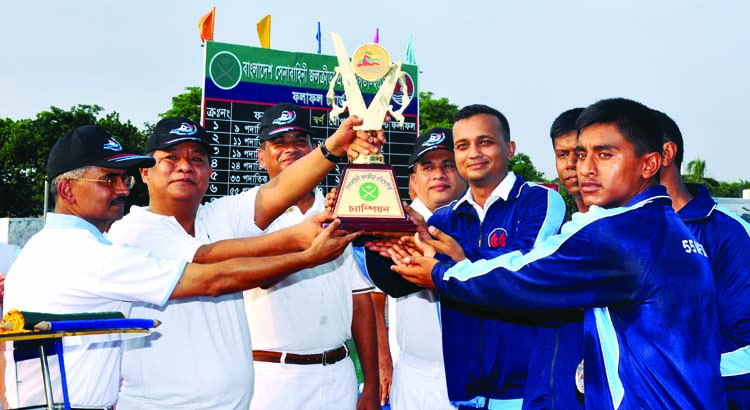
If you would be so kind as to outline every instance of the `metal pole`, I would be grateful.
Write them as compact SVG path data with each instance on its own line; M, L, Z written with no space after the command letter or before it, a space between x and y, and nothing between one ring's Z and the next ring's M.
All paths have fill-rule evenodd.
M53 397L52 386L50 375L49 367L47 359L43 345L39 347L39 351L41 363L46 401L47 401L47 410L55 410Z
M49 195L49 183L45 178L44 185L44 194L43 215L43 223L46 222L46 216L48 207Z

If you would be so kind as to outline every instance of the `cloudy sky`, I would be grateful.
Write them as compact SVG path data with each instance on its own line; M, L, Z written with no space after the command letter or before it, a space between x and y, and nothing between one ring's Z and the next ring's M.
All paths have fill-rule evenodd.
M413 37L416 60L420 68L420 88L458 104L483 103L499 108L510 120L512 139L550 179L556 176L548 134L551 121L564 110L610 97L628 97L668 113L679 123L686 140L685 162L699 157L707 161L707 175L725 181L750 180L748 119L750 115L750 46L750 3L739 1L708 2L688 0L608 2L596 1L407 1L354 2L350 1L218 1L139 0L121 1L91 0L49 1L3 1L3 59L0 68L0 117L30 118L54 105L66 109L78 104L98 104L137 125L158 120L157 114L169 110L171 98L188 86L201 85L203 56L197 30L198 18L216 5L216 41L259 46L254 24L267 13L272 15L271 48L315 53L317 21L322 22L323 53L334 54L329 32L336 31L351 45L372 41L376 27L380 29L380 41L396 59L403 59L409 36Z

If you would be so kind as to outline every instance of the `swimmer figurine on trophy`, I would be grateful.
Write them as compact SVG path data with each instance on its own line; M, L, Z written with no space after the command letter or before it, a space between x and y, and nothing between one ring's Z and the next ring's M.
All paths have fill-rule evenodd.
M395 112L389 103L398 80L402 89L406 90L405 77L401 69L402 62L391 64L390 55L382 45L373 43L362 45L355 51L351 62L342 40L336 33L332 34L339 65L331 82L327 96L328 103L333 107L330 115L331 119L337 118L347 107L351 116L355 115L363 119L363 124L354 129L369 131L381 130L385 118L388 113L403 126L404 121L403 112L410 102L408 92L404 92L401 108ZM344 168L334 208L334 212L341 221L341 228L351 230L405 232L414 232L417 228L407 217L402 206L392 167L384 163L384 157L378 154L360 156ZM371 82L382 80L382 84L368 108L365 103L356 76ZM334 87L340 76L345 92L345 101L338 107L335 102Z

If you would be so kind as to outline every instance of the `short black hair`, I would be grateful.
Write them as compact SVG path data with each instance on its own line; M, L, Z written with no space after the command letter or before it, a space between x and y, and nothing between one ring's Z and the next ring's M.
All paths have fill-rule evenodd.
M462 108L454 115L454 123L480 114L486 114L494 116L498 119L500 126L500 130L505 141L510 141L510 133L509 124L507 118L498 110L483 104L472 104L474 105L469 105Z
M684 146L683 137L679 128L675 121L665 113L654 109L653 112L659 121L663 131L663 142L674 142L677 148L675 156L675 163L678 169L681 169L681 165L683 161L684 153Z
M663 134L661 125L651 109L638 102L623 98L614 98L601 100L587 107L579 116L576 123L579 135L584 128L597 124L614 124L622 136L628 140L635 148L636 153L639 157L648 153L657 152L661 154L663 150Z
M564 135L577 131L576 121L579 116L585 109L581 107L570 109L560 114L554 121L551 127L550 132L551 141L554 142L558 138Z

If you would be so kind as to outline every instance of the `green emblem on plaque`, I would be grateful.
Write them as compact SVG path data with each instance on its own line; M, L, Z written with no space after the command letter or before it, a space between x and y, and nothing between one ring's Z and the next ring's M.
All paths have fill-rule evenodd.
M362 199L369 202L375 200L379 197L379 189L377 185L371 182L366 182L360 186L359 190L359 194Z
M223 90L229 90L235 87L240 82L242 73L242 66L238 58L232 53L228 51L222 51L214 55L209 65L209 73L214 84L219 88Z

